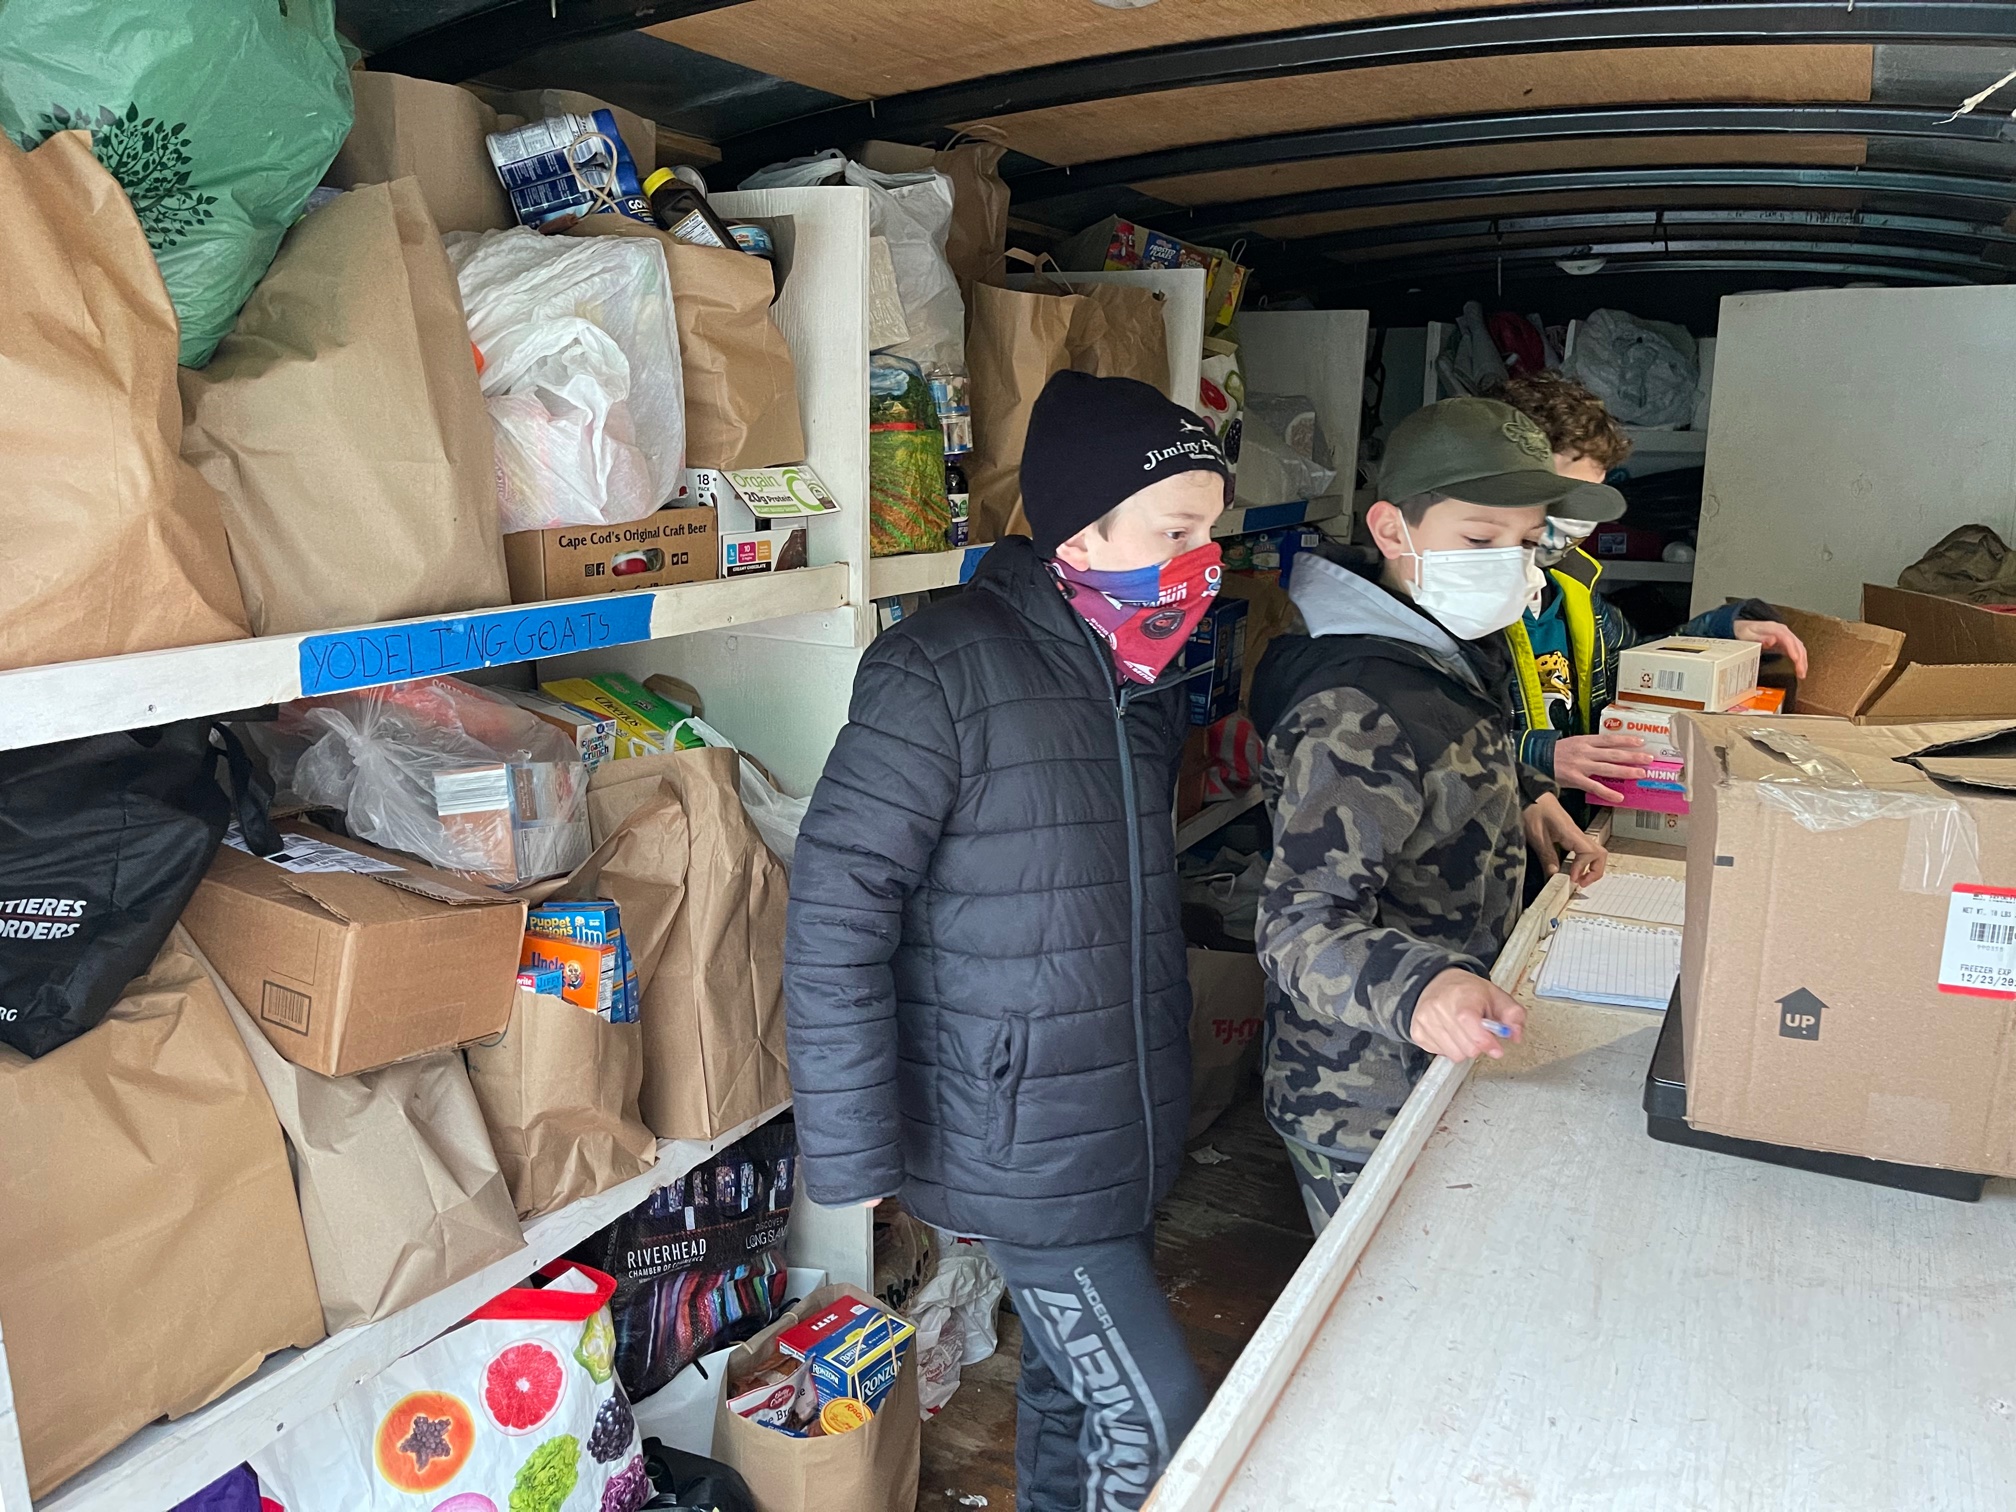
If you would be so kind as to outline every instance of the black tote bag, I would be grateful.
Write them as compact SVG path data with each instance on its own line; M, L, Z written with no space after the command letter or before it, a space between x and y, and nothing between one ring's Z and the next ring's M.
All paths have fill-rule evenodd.
M135 977L145 973L200 882L234 816L254 851L272 855L280 846L266 814L271 794L232 732L208 720L189 720L152 729L118 733L0 753L0 1042L38 1058L97 1025ZM228 766L229 792L216 778L219 759Z

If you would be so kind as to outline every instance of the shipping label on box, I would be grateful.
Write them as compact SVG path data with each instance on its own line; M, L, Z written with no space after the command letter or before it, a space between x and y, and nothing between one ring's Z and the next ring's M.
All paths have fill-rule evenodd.
M1718 713L1729 709L1757 687L1761 648L1753 642L1675 636L1627 649L1620 658L1616 695L1620 701Z
M513 602L539 602L710 580L715 576L715 540L719 529L715 511L707 508L665 508L635 522L619 525L565 526L543 531L512 532L504 536L506 562Z

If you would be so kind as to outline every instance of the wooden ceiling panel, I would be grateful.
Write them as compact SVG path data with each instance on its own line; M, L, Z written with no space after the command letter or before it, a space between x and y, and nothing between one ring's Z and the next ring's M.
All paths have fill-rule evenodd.
M1865 103L1870 97L1873 49L1863 45L1744 46L1611 49L1453 60L1283 77L1166 91L997 117L988 122L1011 147L1053 164L1089 161L1217 140L1345 125L1505 111L1642 103L1783 102Z
M1703 164L1748 164L1858 166L1865 162L1867 143L1862 137L1773 135L1584 138L1483 144L1441 149L1369 154L1233 170L1137 184L1138 190L1181 205L1201 206L1340 187L1493 174L1581 168Z
M1597 191L1498 197L1420 205L1387 206L1278 219L1253 228L1284 240L1427 221L1573 213L1628 209L1686 208L1857 209L1863 196L1853 191L1804 189L1736 188L1706 188L1698 190L1662 189L1636 193Z
M664 39L747 67L853 99L880 98L979 77L1111 53L1267 32L1436 12L1509 7L1537 0L1164 0L1140 10L1115 11L1085 0L745 0L739 4L646 29Z

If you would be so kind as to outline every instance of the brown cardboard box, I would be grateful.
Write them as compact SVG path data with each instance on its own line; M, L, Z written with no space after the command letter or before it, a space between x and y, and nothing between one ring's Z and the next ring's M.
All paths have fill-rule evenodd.
M1689 1124L1717 1134L1917 1165L2016 1176L2016 723L2005 721L1879 726L1832 720L1689 714L1684 720L1692 799L1683 972Z
M1795 712L1843 717L1870 724L1909 723L1935 719L2016 717L2016 618L1952 600L1868 583L1863 590L1863 621L1846 621L1794 609L1780 610L1810 651L1809 675L1798 686L1794 701Z
M707 508L664 508L638 521L620 525L575 525L506 534L502 540L513 602L532 603L710 580L716 576L717 511Z
M1195 1141L1228 1109L1257 1069L1265 1015L1265 975L1254 953L1189 948L1187 954L1193 1004L1190 1031L1192 1067L1191 1110L1186 1138Z
M296 870L223 846L182 919L204 953L283 1057L327 1076L344 1076L488 1038L503 1031L511 1016L526 909L524 902L386 851L291 820L280 831L391 866L376 871Z

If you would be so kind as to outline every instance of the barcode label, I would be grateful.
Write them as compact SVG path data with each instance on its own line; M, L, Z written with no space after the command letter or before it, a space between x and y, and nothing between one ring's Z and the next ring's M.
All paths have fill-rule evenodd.
M347 872L365 875L402 872L402 868L391 863L296 834L282 834L283 849L275 855L262 858L290 872L302 874ZM253 854L235 820L224 835L224 843L247 854Z
M1685 691L1687 675L1684 669L1661 669L1656 671L1656 689L1660 692L1678 693Z
M262 983L260 1016L263 1020L305 1035L308 1031L310 1011L312 1000L309 995L267 980Z
M2016 890L1989 888L1974 884L1961 884L1951 894L1937 983L1941 990L1964 995L2016 998Z

